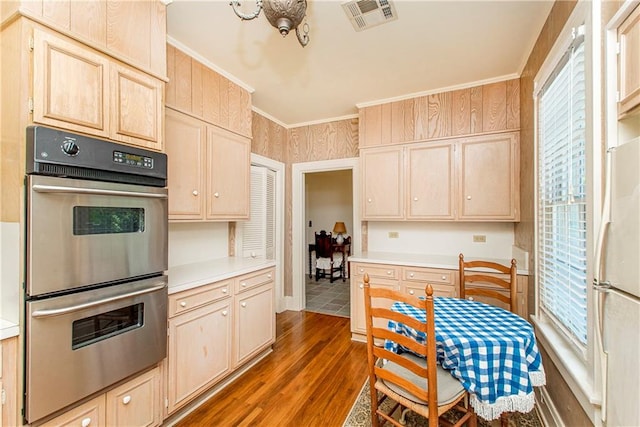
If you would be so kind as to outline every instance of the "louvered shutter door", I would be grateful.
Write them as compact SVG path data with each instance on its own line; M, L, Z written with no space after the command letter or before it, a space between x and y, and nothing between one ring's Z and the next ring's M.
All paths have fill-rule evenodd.
M265 200L267 169L261 167L251 166L250 213L250 220L243 222L243 232L242 251L243 257L265 257L266 253L266 202Z

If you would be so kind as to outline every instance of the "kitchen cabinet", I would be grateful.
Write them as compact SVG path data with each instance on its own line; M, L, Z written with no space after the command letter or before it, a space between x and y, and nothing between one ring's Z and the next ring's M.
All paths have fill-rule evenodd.
M416 296L426 296L426 285L431 284L434 291L434 296L453 297L459 297L457 282L457 272L451 270L414 267L402 267L402 273L401 288L403 292Z
M363 187L362 220L400 219L404 218L404 166L403 147L384 147L361 150L360 157L362 168L362 183Z
M232 304L231 291L232 281L223 281L169 296L169 338L167 364L167 410L170 415L206 390L231 371L232 317Z
M459 161L458 216L459 220L496 220L519 221L519 144L517 133L503 133L505 134L488 135L464 139L459 142L460 161Z
M209 123L243 136L251 137L252 131L251 95L248 91L171 45L166 45L167 67L169 81L166 86L166 105L178 111L191 115Z
M0 426L10 426L19 425L20 415L18 411L18 359L18 337L13 337L0 341L0 391L2 394L2 402L0 405Z
M370 286L386 288L392 290L399 290L400 268L392 265L380 264L352 263L351 268L351 330L353 339L361 341L366 341L366 326L364 296L364 275L368 273Z
M620 119L640 105L640 7L636 7L634 11L630 14L618 28L618 41L619 45L618 66L618 89L619 93L618 112Z
M32 122L116 140L128 144L161 151L164 122L162 108L164 83L160 80L114 60L90 48L42 27L33 26L33 87L30 97Z
M134 1L118 0L71 1L23 0L3 3L2 22L16 12L28 17L42 24L122 61L162 78L166 75L166 6L159 0Z
M166 108L166 150L168 157L169 219L173 221L240 220L249 218L250 206L250 141L246 138L215 126L209 125L200 120L180 112Z
M238 367L247 361L253 356L275 342L275 331L274 280L275 272L272 268L238 277L236 281L235 298L235 311L236 317L235 321L233 366Z
M519 221L519 143L518 132L510 132L430 142L363 149L361 153L363 185L362 220L478 221Z
M156 366L126 382L79 405L62 414L39 425L39 427L86 426L96 427L105 426L130 426L149 427L161 425L160 375L159 368Z

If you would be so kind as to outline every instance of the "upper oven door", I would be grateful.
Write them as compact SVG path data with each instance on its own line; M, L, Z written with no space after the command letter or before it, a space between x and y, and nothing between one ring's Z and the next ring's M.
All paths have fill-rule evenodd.
M27 295L33 296L57 292L94 284L109 282L166 271L168 262L168 231L167 190L163 188L32 175L28 177L27 224Z

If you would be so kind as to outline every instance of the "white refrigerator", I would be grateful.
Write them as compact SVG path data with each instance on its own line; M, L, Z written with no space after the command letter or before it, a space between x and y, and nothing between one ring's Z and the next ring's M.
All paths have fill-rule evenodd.
M606 183L603 219L596 259L596 277L594 281L594 290L596 297L598 327L597 332L600 350L603 381L602 394L603 399L602 416L607 427L630 426L640 426L640 136L609 151L607 162Z

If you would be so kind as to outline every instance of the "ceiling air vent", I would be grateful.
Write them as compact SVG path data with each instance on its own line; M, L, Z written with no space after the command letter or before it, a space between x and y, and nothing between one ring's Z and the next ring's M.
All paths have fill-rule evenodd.
M397 19L397 14L394 6L390 0L354 0L343 3L342 6L346 14L356 31L360 31L388 22L392 21Z

